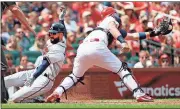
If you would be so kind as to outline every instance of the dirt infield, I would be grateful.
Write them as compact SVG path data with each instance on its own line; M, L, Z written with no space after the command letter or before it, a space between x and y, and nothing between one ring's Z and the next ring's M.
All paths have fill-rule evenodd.
M72 100L68 99L70 100L62 100L62 102L60 103L20 103L4 104L3 103L2 108L14 108L12 109L19 108L36 108L40 109L41 108L49 109L56 108L64 108L62 109L69 108L77 108L75 109L84 108L119 108L154 108L170 108L168 109L175 108L180 108L180 99L157 99L153 102L136 102L136 100L134 99L130 99L116 100L118 99L110 100Z
M153 104L151 105L156 104L162 105L160 104L176 105L180 105L180 98L165 98L159 99L161 98L155 99L154 98L154 102L138 102L134 99L133 98L131 99L98 99L92 98L87 95L88 96L81 95L83 94L73 95L69 93L68 97L67 95L68 99L66 100L64 95L62 96L61 101L63 103L71 103L69 104L73 103L86 104Z
M138 102L134 99L128 99L124 100L63 100L60 102L65 103L71 103L86 104L163 104L176 105L180 105L180 99L155 99L154 102Z

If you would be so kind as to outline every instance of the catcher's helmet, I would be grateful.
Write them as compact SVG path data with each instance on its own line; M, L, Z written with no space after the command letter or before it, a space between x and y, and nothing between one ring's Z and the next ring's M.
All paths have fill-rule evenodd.
M53 23L50 28L48 32L51 33L64 33L65 31L65 26L63 24L59 23Z
M115 9L111 7L106 7L108 8L103 9L101 13L103 18L108 16L112 16L119 24L121 24L121 20L119 14L115 12L117 11Z
M111 7L106 7L108 8L103 9L101 13L102 17L105 17L113 14L116 13L115 9Z

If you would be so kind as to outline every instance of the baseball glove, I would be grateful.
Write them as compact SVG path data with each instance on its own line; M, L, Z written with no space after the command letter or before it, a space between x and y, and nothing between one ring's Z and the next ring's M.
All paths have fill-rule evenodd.
M160 25L152 31L150 33L150 37L156 37L154 36L164 35L168 34L172 31L173 27L171 20L172 19L167 18L169 19L163 19L162 23L161 21L160 24Z
M164 35L168 34L172 31L173 27L172 23L170 18L166 19L163 19L163 20L160 24L159 28L161 32L162 35Z

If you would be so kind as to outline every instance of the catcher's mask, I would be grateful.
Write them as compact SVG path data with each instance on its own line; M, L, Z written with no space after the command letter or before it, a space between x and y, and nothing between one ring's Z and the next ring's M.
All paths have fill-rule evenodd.
M50 28L48 32L49 32L49 37L51 41L51 43L55 44L59 42L60 40L60 36L64 35L65 31L65 26L63 24L59 23L53 23Z

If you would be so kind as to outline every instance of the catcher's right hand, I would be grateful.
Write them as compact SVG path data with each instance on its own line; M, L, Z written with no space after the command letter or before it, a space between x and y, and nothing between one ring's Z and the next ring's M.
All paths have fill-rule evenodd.
M126 43L121 43L122 48L121 51L123 53L131 52L129 51L131 50L128 44Z

